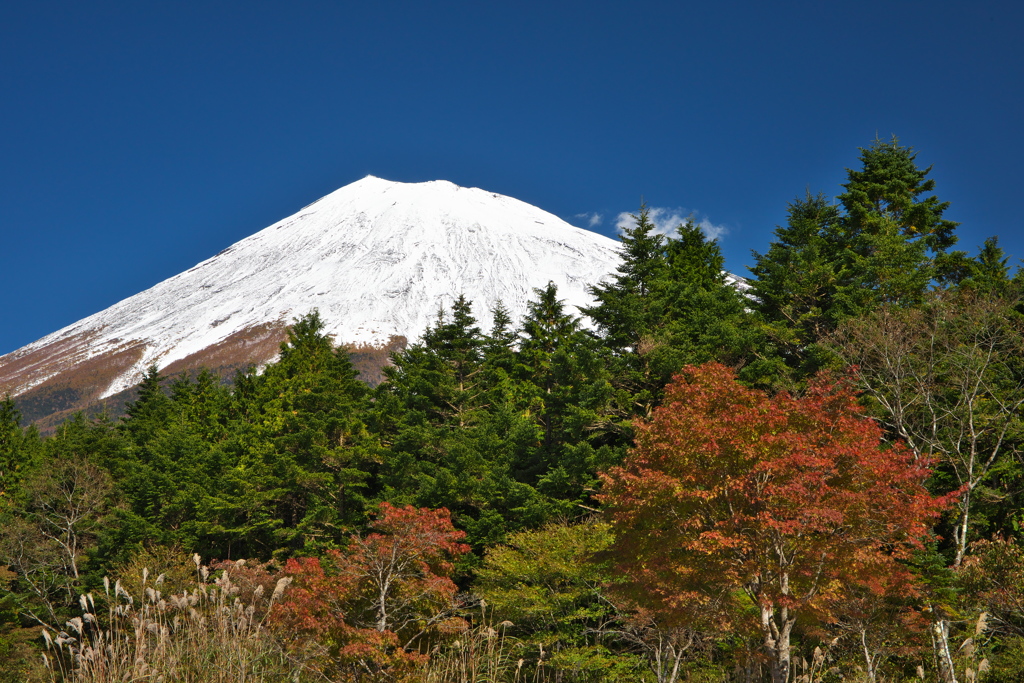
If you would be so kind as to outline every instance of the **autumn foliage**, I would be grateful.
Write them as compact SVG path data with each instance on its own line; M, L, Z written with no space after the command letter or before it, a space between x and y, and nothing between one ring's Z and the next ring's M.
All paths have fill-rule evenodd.
M762 636L776 682L788 676L789 636L798 617L832 621L853 596L913 595L914 578L902 561L919 546L947 500L934 498L921 486L929 471L901 444L883 448L879 426L861 414L851 390L842 382L816 380L801 398L782 393L772 397L739 384L730 370L717 364L686 368L666 390L666 400L651 421L638 426L637 444L622 466L604 473L604 502L618 537L613 552L620 569L630 578L633 598L688 625L739 629Z
M420 665L426 660L424 645L429 639L453 627L457 587L450 578L453 561L470 549L460 542L465 533L452 527L449 511L398 507L382 502L371 534L352 537L346 549L328 551L323 559L310 557L289 559L284 571L295 580L275 614L275 622L283 633L290 633L294 655L309 658L310 666L337 680L413 680Z

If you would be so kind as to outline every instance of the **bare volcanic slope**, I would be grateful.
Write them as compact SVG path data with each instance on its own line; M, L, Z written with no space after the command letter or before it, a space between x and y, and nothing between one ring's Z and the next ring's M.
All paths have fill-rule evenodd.
M403 337L414 341L461 292L471 301L485 328L491 307L502 301L518 320L534 290L553 280L569 306L590 303L587 287L603 279L619 265L616 241L572 226L548 212L509 197L445 182L397 183L370 176L344 187L181 274L0 358L0 394L10 393L24 406L47 406L27 413L67 411L119 393L138 383L149 365L168 373L204 366L214 369L265 363L275 357L286 326L295 318L317 307L336 343L379 348Z

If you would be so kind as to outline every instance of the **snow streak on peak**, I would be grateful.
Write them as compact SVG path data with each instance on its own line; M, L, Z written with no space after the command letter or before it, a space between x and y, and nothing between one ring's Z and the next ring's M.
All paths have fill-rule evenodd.
M413 342L460 293L472 302L475 315L487 329L492 308L501 301L518 321L535 289L554 281L570 312L591 301L586 289L614 271L619 262L616 241L569 225L552 214L513 198L444 181L401 183L368 176L322 198L192 268L9 355L13 358L69 338L91 338L79 361L144 343L141 358L103 392L106 397L137 383L148 366L165 367L222 341L235 333L267 323L286 323L317 308L337 343L385 343L392 335L403 335ZM45 376L36 375L33 384L47 380Z

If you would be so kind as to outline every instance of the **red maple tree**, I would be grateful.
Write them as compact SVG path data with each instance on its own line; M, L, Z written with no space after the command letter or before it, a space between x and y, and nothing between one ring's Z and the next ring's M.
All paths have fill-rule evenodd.
M737 383L734 373L718 363L685 369L666 390L665 404L655 411L651 421L638 426L637 443L622 465L603 474L603 501L618 538L612 552L634 599L687 625L743 630L761 636L775 683L785 683L789 679L791 633L798 617L833 621L851 596L913 595L915 579L901 560L918 547L948 499L935 499L921 486L929 471L903 445L882 446L880 427L861 413L846 383L823 380L815 381L801 398L782 393L772 397Z
M393 506L385 502L380 505L378 517L371 525L374 533L352 536L346 549L329 551L324 558L296 558L288 561L284 571L295 580L275 614L275 622L292 637L292 651L320 662L321 673L345 680L415 680L425 656L418 653L416 646L422 637L445 630L455 611L457 587L449 577L453 569L453 561L470 550L461 540L466 534L453 527L448 510Z

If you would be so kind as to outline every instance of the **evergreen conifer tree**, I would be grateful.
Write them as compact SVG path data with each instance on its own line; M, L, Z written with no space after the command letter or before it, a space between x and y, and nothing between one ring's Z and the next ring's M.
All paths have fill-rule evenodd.
M623 432L622 446L628 441L628 421L636 416L647 417L660 400L661 391L674 374L687 364L715 360L741 366L749 355L751 341L739 322L747 312L742 297L726 279L722 254L716 240L709 240L700 227L690 220L677 228L675 234L666 238L656 232L647 207L642 207L633 227L625 229L622 236L623 262L610 282L590 289L599 303L581 310L597 324L602 344L611 357L610 363Z
M481 349L483 362L486 372L492 373L500 369L507 375L513 372L516 362L516 345L518 338L514 328L510 313L503 303L499 302L492 311L492 323L490 332L484 338Z
M1004 251L998 244L998 238L994 236L985 240L976 257L967 261L965 276L960 282L960 287L967 287L990 294L1003 295L1008 294L1012 281L1009 270L1008 259Z
M126 404L126 415L122 423L122 428L135 439L138 440L164 423L168 417L171 407L171 402L163 387L167 378L160 373L156 365L151 365L145 374L137 389L137 398L133 401Z
M227 488L233 499L224 508L233 527L225 527L224 533L246 540L259 556L334 545L351 528L365 520L367 478L371 476L377 448L364 423L369 391L357 378L345 348L335 349L316 310L293 323L277 362L268 366L261 375L247 377L236 390L244 420L229 455L238 464L228 472Z
M34 426L23 429L20 425L20 413L10 396L6 396L0 403L0 514L11 505L15 504L20 492L21 481L37 464L42 450L38 433Z
M645 338L650 335L658 324L660 316L650 296L659 273L665 266L665 237L657 232L645 203L634 217L634 225L624 228L621 237L622 261L611 281L591 287L590 292L597 302L595 306L581 308L582 313L594 321L607 347L618 354L636 353Z
M589 499L588 491L595 489L597 469L617 461L617 453L610 445L617 443L617 433L609 438L613 392L606 362L595 339L582 330L580 320L566 313L553 283L537 291L522 325L520 355L525 381L533 389L529 410L538 427L540 441L517 462L516 475L533 486L549 500L551 508L563 519L579 515L579 504Z
M659 273L654 292L658 310L663 317L662 328L647 351L651 391L656 403L660 403L661 389L685 366L714 360L738 368L745 364L753 343L747 318L747 303L736 287L727 279L720 247L716 239L708 239L702 228L688 219L666 243L666 267Z
M488 438L487 417L490 395L485 384L489 374L483 370L486 343L473 316L470 302L459 296L449 312L440 310L435 324L425 332L421 340L392 357L392 366L384 369L387 380L377 388L371 419L372 428L381 441L384 449L380 478L383 497L391 502L426 507L447 507L477 545L485 538L503 537L501 506L493 504L504 486L501 438Z
M915 152L894 138L888 142L877 139L860 153L861 169L848 169L844 192L837 197L839 205L831 204L823 195L807 196L790 203L788 224L775 230L776 239L766 254L754 253L752 297L770 345L761 352L763 366L770 366L776 358L773 383L791 388L832 360L819 342L844 320L870 312L881 305L914 306L920 303L928 287L937 282L955 282L968 276L973 269L964 253L947 251L956 243L956 223L942 217L949 205L931 194L935 180L927 178L931 168L918 169Z
M838 236L842 250L837 252L838 281L835 302L842 316L858 315L881 303L904 305L917 303L932 281L945 275L938 267L944 261L935 259L956 244L955 228L958 224L942 217L950 202L940 202L935 195L923 196L934 190L935 181L926 177L932 168L920 169L915 164L916 154L912 148L900 146L897 137L888 142L876 139L870 147L861 149L861 170L847 170L848 180L838 198L845 211Z
M761 320L763 329L770 344L764 355L768 363L779 365L771 374L781 378L795 371L800 377L812 374L820 365L814 344L836 326L833 306L838 282L837 267L838 251L836 238L842 218L838 207L821 194L812 195L808 192L805 197L796 199L789 204L787 225L776 227L774 240L765 254L753 252L755 263L750 269L756 279L752 281L751 291L753 306Z

